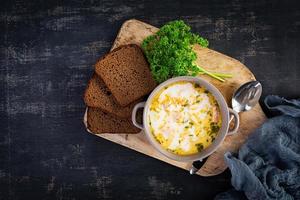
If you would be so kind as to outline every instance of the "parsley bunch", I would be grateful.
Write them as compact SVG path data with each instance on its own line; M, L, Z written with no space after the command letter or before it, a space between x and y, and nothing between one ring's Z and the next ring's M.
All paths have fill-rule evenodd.
M224 82L224 78L230 77L232 76L228 74L216 73L210 72L201 67L196 65L194 61L195 61L197 57L196 53L192 50L192 45L197 44L201 45L203 47L208 47L209 43L208 40L193 33L190 32L191 28L187 25L181 20L172 21L163 26L157 33L146 38L142 43L142 47L149 62L152 74L155 80L160 83L172 77L179 76L190 75L195 76L198 74L206 74L219 80Z

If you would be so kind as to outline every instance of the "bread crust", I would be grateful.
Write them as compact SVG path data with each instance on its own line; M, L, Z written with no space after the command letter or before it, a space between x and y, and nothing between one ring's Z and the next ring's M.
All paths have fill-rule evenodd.
M121 133L134 134L139 132L140 130L133 125L131 119L126 119L118 118L114 116L104 112L101 110L102 109L89 107L88 109L87 116L87 126L89 130L93 133L97 134L108 133Z
M115 99L114 97L106 86L102 79L94 73L87 86L84 95L84 101L86 105L90 107L94 107L102 109L103 111L121 118L130 118L133 108L138 102L142 101L142 99L140 99L124 107L118 104Z
M149 65L142 51L138 45L132 44L121 46L115 49L111 52L105 55L99 59L95 66L95 71L97 75L101 77L101 78L112 93L118 103L123 106L126 106L140 98L148 94L156 87L156 83L153 78L149 68Z

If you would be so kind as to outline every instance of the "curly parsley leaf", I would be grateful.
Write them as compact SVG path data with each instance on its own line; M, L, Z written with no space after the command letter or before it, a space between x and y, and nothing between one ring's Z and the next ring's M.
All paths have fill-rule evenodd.
M177 21L172 21L163 26L157 33L146 38L142 43L142 47L144 51L150 65L151 71L155 80L160 83L172 77L179 76L190 75L194 76L200 73L209 75L221 81L225 80L221 77L231 77L227 74L214 73L210 72L194 64L194 62L197 58L196 53L192 50L192 45L197 44L203 47L208 47L209 43L208 40L198 35L191 32L191 28L187 25L181 20L175 20Z

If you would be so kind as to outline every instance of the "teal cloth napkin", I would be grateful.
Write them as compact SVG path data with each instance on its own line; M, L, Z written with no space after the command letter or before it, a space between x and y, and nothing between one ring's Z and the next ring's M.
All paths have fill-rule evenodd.
M278 199L300 199L300 99L288 100L273 95L267 96L264 102L268 110L273 117L269 119L249 137L246 143L242 146L237 155L227 152L225 155L225 160L232 174L231 183L235 189L218 195L214 198L218 200L237 199L269 200Z

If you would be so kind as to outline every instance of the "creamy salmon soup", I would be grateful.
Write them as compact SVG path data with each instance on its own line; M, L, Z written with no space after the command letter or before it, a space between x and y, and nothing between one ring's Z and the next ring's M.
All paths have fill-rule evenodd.
M180 81L172 84L160 90L157 95L153 97L148 114L148 119L150 130L154 137L161 145L165 149L179 155L191 155L199 152L210 145L214 140L221 126L222 121L219 106L213 95L207 90L199 85L198 84L186 81Z

